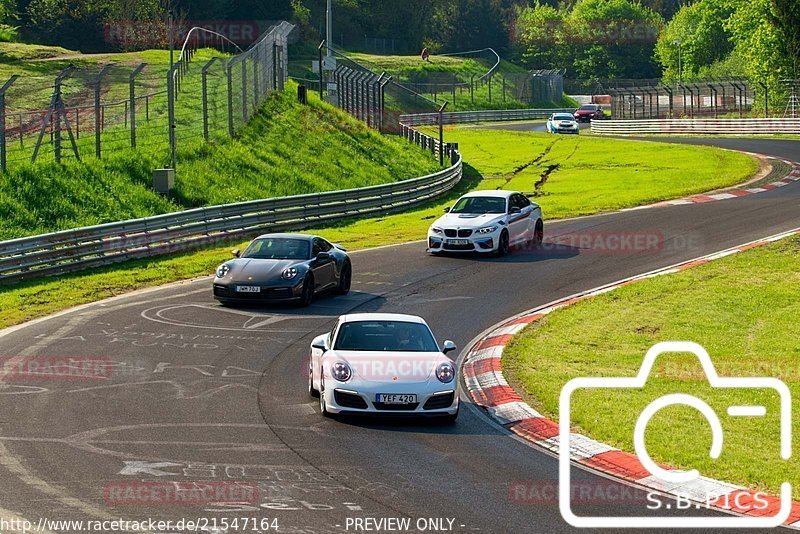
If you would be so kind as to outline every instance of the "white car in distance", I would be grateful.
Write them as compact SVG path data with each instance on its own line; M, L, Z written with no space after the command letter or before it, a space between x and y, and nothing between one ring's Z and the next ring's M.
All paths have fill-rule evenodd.
M508 253L511 247L522 246L537 247L543 242L544 226L541 208L538 204L532 202L522 193L503 190L472 191L463 196L450 208L445 208L446 214L435 221L429 228L427 241L428 252L435 255L442 253L481 253L502 256Z
M312 340L308 376L308 392L319 399L320 412L325 416L342 413L355 414L398 414L441 417L454 422L459 412L458 385L455 364L445 355L457 349L453 341L445 341L441 349L423 318L409 315L395 314L366 313L340 316L333 330Z

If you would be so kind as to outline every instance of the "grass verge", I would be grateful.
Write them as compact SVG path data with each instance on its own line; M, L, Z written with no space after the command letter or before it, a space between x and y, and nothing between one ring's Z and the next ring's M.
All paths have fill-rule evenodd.
M537 194L548 220L611 210L717 188L744 181L758 169L757 161L748 156L712 148L603 139L567 138L538 134L453 128L448 130L447 141L458 141L466 161L464 179L447 197L403 214L346 222L316 230L353 250L422 239L430 223L458 196L471 189L511 188ZM12 325L72 306L136 289L207 274L228 257L231 246L166 258L155 258L49 279L38 280L0 288L0 327ZM549 177L537 190L536 186L546 171Z
M720 376L761 376L781 378L793 392L793 410L800 408L800 378L798 366L800 327L795 319L800 311L800 276L796 267L800 258L800 238L793 237L685 271L633 284L552 313L514 338L503 356L505 375L535 408L551 418L557 418L560 389L573 377L635 376L648 349L659 341L689 340L702 344L708 351ZM723 452L718 460L709 459L710 426L698 412L680 405L663 409L651 421L646 432L646 447L655 461L685 469L696 468L704 475L776 494L781 482L800 479L800 463L779 459L779 411L777 395L768 391L711 389L695 356L688 354L660 355L645 389L584 392L573 397L571 418L576 431L633 453L633 427L642 409L656 398L668 393L685 393L703 398L719 415L724 432ZM727 417L726 408L732 405L765 405L767 417ZM800 498L800 488L794 486L794 498ZM793 424L796 446L798 424Z

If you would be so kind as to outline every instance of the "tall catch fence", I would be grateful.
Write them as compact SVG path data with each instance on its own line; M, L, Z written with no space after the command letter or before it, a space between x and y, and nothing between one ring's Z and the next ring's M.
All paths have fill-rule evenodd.
M603 80L568 80L565 84L566 93L574 95L592 95L595 102L610 105L612 119L645 119L695 117L709 118L767 116L780 111L773 102L779 95L770 94L768 86L762 82L753 83L745 78L704 78L666 83L659 79Z
M125 149L143 149L158 155L161 164L175 164L178 145L232 135L253 115L270 91L283 89L287 70L287 39L294 26L282 21L268 30L248 49L230 57L223 51L239 48L223 36L202 28L192 28L171 69L168 62L148 63L125 61L102 65L69 65L54 74L14 76L0 84L0 168L4 171L25 163L101 157Z

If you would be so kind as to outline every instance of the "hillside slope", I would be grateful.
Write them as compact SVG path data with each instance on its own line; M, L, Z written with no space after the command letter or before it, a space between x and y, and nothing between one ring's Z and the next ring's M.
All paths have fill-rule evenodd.
M341 112L312 98L309 106L301 106L295 100L296 87L289 83L285 93L272 95L259 112L239 133L236 138L212 144L194 143L179 151L176 187L169 201L151 190L152 171L163 163L164 153L127 150L111 153L102 160L87 157L83 163L69 160L64 164L46 163L18 166L0 177L0 240L180 210L193 207L378 184L419 176L437 170L438 164L429 154L397 138L383 136Z

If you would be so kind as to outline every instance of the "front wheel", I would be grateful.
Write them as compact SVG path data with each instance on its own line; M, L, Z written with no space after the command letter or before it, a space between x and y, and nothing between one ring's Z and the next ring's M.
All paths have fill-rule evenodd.
M313 383L313 364L311 363L309 364L308 383L308 392L311 397L317 398L320 396L320 392L314 388Z
M319 399L319 404L321 415L324 417L330 417L331 413L327 409L325 397L324 392L324 383L321 382L320 386Z
M315 289L313 276L309 275L304 280L301 292L300 305L302 307L306 307L310 306L313 301L314 297L314 293Z
M499 239L498 247L495 253L497 257L502 257L508 254L510 246L508 231L503 231Z

